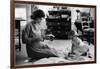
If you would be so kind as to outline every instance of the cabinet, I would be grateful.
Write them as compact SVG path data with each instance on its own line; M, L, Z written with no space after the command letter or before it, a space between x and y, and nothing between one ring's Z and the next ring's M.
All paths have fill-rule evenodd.
M55 37L55 39L68 39L68 33L71 29L71 11L66 9L59 9L61 10L57 9L59 10L49 10L48 12L49 14L46 19L48 29Z

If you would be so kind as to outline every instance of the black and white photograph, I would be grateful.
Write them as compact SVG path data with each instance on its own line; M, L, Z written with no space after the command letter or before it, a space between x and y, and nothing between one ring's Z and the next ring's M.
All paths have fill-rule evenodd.
M95 57L95 39L96 41L95 32L95 19L96 21L95 12L96 14L95 9L94 7L84 7L76 6L58 5L52 5L34 4L16 3L15 2L14 17L14 53L14 58L15 64L16 66L27 65L34 65L57 64L61 64L65 63L67 66L67 63L73 63L90 62L94 62L96 58Z

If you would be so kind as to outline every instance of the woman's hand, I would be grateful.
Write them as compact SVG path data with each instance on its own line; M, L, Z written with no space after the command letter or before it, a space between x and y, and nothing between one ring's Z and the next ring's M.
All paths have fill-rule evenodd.
M41 42L41 44L42 48L47 49L49 49L49 47L45 42Z
M45 45L41 46L45 49L49 49L48 45L47 44Z
M55 36L51 34L48 35L47 36L46 34L45 39L53 41L53 40Z

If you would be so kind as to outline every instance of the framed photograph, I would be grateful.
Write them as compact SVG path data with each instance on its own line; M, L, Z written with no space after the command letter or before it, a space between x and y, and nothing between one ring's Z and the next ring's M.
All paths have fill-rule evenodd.
M84 64L96 63L96 6L94 5L82 5L76 4L58 3L51 3L43 2L25 1L20 1L14 0L16 1L11 0L11 25L11 49L11 69L20 68L36 67L51 66L67 65Z

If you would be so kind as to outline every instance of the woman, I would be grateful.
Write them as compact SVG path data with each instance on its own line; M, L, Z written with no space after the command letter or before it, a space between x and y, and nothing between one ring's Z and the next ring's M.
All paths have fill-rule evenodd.
M46 57L57 57L57 54L55 50L50 48L46 45L42 44L43 40L44 38L45 40L45 35L43 33L43 29L41 28L41 24L40 24L42 20L45 16L44 12L42 10L38 9L39 10L34 11L31 16L32 21L26 25L26 26L22 33L22 42L26 44L27 53L29 58L31 58L31 60L36 59L38 59Z

